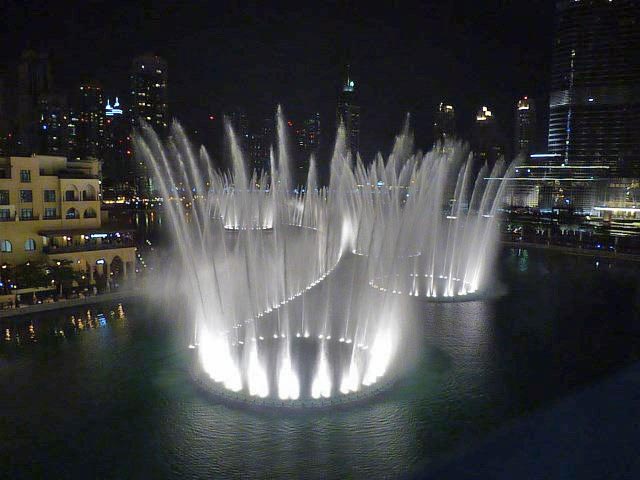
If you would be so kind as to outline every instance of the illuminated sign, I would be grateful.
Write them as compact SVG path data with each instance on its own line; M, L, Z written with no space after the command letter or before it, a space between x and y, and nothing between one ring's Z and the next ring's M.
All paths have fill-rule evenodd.
M105 108L105 115L108 116L122 115L123 111L120 107L120 105L118 97L116 97L113 106L111 106L109 98L107 101L107 104Z

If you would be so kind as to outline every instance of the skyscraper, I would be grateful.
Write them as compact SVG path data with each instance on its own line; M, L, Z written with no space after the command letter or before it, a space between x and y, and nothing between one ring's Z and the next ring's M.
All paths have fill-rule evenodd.
M276 129L275 125L275 121L273 117L270 116L263 119L261 130L261 159L259 167L263 169L271 169L271 149L275 144Z
M548 143L549 152L560 154L563 164L579 166L606 165L612 177L626 176L640 177L640 57L640 9L637 0L585 0L558 2L556 16L557 24L553 50Z
M9 152L9 137L10 133L7 103L5 88L4 78L0 75L0 155L7 155Z
M130 123L121 104L118 96L108 99L104 108L104 142L103 165L103 190L105 198L110 200L119 197L130 198L135 192L135 175L136 171L133 159L130 132Z
M68 104L66 96L58 94L51 94L41 95L38 106L39 117L38 140L34 152L48 155L67 156L69 153L69 125L70 121Z
M338 125L341 121L344 123L346 134L346 140L347 146L354 156L359 152L360 118L360 107L357 100L355 82L350 77L347 71L346 79L339 92L337 108L337 119Z
M505 153L504 144L500 131L492 112L488 107L484 106L477 112L474 126L473 124L471 139L472 148L476 156L480 160L480 164L488 163L490 167Z
M167 90L167 62L159 56L149 54L138 57L133 60L131 75L130 122L134 128L138 126L141 119L150 124L161 137L166 134L169 122ZM153 182L143 158L137 156L135 159L138 194L143 197L150 198L154 190Z
M522 153L527 156L535 151L536 143L536 129L537 125L536 120L536 110L534 100L525 96L518 100L515 111L515 125L514 154Z
M131 99L130 112L132 125L137 127L139 119L143 119L156 129L159 134L165 134L169 123L167 91L167 65L165 60L158 56L152 55L144 55L134 59L132 67L131 80Z
M309 154L314 152L318 147L320 143L321 131L320 114L316 112L304 122L304 135L305 139L304 144L304 148Z
M454 136L455 132L455 111L453 106L444 102L440 102L437 110L435 116L433 127L434 142L442 142Z
M267 117L262 120L258 128L255 128L249 135L249 153L252 163L252 168L259 172L270 169L270 149L275 141L275 123L273 118Z
M100 86L94 83L88 83L80 86L78 93L77 103L73 113L75 118L77 118L76 131L76 143L77 157L82 158L94 157L92 158L102 159L104 144L104 128L105 116L102 89Z
M240 146L245 150L250 148L250 137L248 119L246 112L242 108L236 107L227 114L228 121L230 122Z
M40 146L41 118L41 105L42 97L50 93L52 89L52 80L51 67L48 55L36 53L30 49L23 53L18 68L17 103L17 133L16 146L18 153L29 154L36 153Z
M294 179L299 186L305 184L308 176L311 155L316 152L319 145L321 129L320 122L320 114L316 112L302 122L296 128L291 121L291 125L295 135L297 150L294 155L296 158L295 164Z

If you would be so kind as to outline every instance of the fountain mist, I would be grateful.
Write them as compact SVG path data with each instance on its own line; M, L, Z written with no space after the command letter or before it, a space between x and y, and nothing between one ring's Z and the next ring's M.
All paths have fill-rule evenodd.
M174 269L181 295L188 300L194 320L192 346L196 347L200 368L220 391L236 392L237 398L270 398L286 404L307 400L311 403L362 395L374 390L388 374L409 330L407 316L409 297L452 300L476 294L483 287L495 250L496 215L505 173L503 161L475 172L472 159L461 143L449 142L425 154L415 150L407 122L386 162L379 155L369 167L347 151L344 128L339 127L332 157L329 186L319 187L315 161L312 157L305 187L293 190L284 118L278 109L278 142L268 172L248 171L246 159L230 124L225 127L231 154L232 172L215 171L204 148L196 155L179 124L173 123L169 140L164 144L147 124L136 138L137 153L144 156L155 175L157 189L165 200L165 210L171 221L179 266Z

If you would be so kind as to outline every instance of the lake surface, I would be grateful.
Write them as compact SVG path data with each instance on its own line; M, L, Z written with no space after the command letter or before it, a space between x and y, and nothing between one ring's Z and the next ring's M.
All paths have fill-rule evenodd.
M414 307L420 319L421 346L417 361L388 392L366 404L343 410L297 414L247 412L221 405L195 388L190 378L186 319L163 304L149 305L141 301L64 310L0 321L0 475L12 478L182 478L298 476L307 478L392 477L427 469L433 463L475 446L492 431L552 403L640 358L640 266L521 250L505 250L499 266L492 300L434 305L415 298Z

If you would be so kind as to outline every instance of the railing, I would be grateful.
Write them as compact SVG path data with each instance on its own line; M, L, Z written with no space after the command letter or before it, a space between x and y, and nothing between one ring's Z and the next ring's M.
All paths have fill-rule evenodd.
M121 240L120 242L108 243L97 243L81 244L58 247L53 245L43 247L43 253L48 254L68 253L86 251L95 251L135 247L135 242L131 240Z
M15 221L16 219L15 213L13 216L5 217L0 217L0 222L6 222Z
M80 197L71 199L63 198L63 202L81 202L96 201L98 200L97 196L90 196L88 197Z

